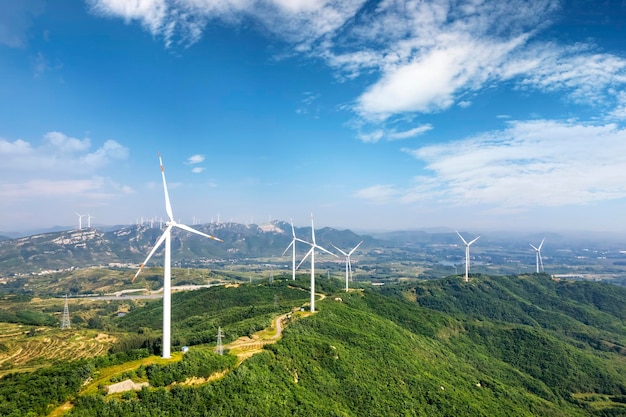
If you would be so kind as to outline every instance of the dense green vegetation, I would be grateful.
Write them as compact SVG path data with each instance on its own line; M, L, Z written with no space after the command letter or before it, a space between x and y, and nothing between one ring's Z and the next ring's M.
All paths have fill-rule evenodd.
M146 366L141 366L136 370L125 374L119 379L132 378L136 378L140 379L145 377L152 387L161 387L170 385L176 382L180 383L191 377L204 378L210 377L213 373L234 367L237 360L235 356L229 355L221 356L209 350L191 350L186 353L181 361L165 364L153 364Z
M276 281L271 285L267 284L259 285L242 284L236 287L218 287L176 294L172 300L172 336L174 346L193 345L203 343L215 343L218 327L222 327L225 342L234 340L241 336L247 336L270 325L272 318L280 312L285 312L301 305L309 298L307 291L291 288L292 281ZM142 308L134 310L119 320L119 327L130 332L148 334L152 331L160 332L162 325L162 302L158 300L150 303Z
M52 396L49 404L54 404L76 395L75 405L69 416L626 416L626 289L596 283L553 281L546 274L519 277L476 276L468 284L455 278L344 292L339 282L319 285L329 296L318 302L319 313L290 322L278 342L234 368L235 356L213 354L210 347L192 348L180 362L143 366L120 375L117 379L149 380L151 387L109 398L102 392L77 396L72 374L55 371L61 386L70 386L66 394ZM226 329L230 338L269 324L270 317L290 310L308 298L308 293L294 287L294 282L219 288L174 295L175 338L203 342L203 331L213 344L218 324ZM137 308L119 320L119 327L140 337L160 329L160 302ZM15 378L34 378L29 383L38 386L40 380L51 376L42 372L0 379L1 416L12 391L29 389ZM179 383L192 376L205 378L217 370L230 369L225 376L209 383L188 386ZM21 408L41 416L47 405ZM104 360L114 363L120 359L100 359L96 365L93 361L84 366L101 367ZM306 278L296 282L295 287L307 288Z
M109 366L148 356L147 350L136 350L97 358L90 360L83 360L56 364L50 367L37 370L31 373L15 373L7 375L0 380L0 416L9 416L13 417L46 415L52 407L59 404L76 395L83 384L96 370Z

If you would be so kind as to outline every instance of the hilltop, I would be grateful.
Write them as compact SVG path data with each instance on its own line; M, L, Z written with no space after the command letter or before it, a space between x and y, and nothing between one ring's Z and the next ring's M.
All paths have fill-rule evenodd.
M555 281L544 275L517 276L476 276L468 283L452 278L342 292L340 280L328 281L320 277L320 290L328 296L317 304L320 312L286 324L281 340L237 366L224 364L229 370L221 378L198 385L167 385L105 398L102 394L79 394L69 415L151 416L156 412L188 416L295 416L394 416L626 416L626 289L601 283ZM224 327L227 341L270 325L272 318L306 301L307 280L303 277L297 281L277 281L273 286L268 284L210 288L189 293L174 294L172 314L178 324L173 333L179 344L190 343L192 351L204 349L202 343L211 342L218 324ZM160 302L155 300L107 323L127 335L125 350L159 333ZM149 370L161 380L175 370L163 364ZM176 368L185 378L196 372L192 356L189 363ZM127 376L143 382L147 369ZM0 397L7 394L7 378L0 380Z

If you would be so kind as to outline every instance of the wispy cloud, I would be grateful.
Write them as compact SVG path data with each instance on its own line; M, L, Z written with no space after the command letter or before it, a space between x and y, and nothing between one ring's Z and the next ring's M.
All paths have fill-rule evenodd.
M182 0L173 1L161 0L146 0L129 2L125 0L88 0L92 12L99 15L121 17L127 22L137 21L154 35L162 37L168 47L175 43L190 45L198 41L201 37L205 27L212 19L218 19L228 23L237 23L246 18L253 18L260 22L268 31L278 34L289 41L298 44L299 50L308 50L311 44L322 36L339 28L360 9L365 0L226 0L212 1Z
M414 178L414 186L399 193L396 201L411 202L436 199L448 204L465 205L484 204L507 208L525 208L539 206L564 206L626 197L626 185L622 180L622 174L626 169L626 131L612 124L594 125L572 122L535 121L511 123L509 128L450 143L404 150L426 164L426 168L433 175Z
M192 155L192 156L188 158L186 163L190 165L194 164L198 164L204 162L205 158L205 155L199 154L195 154L197 155Z
M387 135L390 140L398 140L405 139L413 137L418 136L433 129L432 125L426 124L408 130L402 131L392 131Z
M375 143L383 139L390 140L388 141L402 140L418 136L423 134L433 129L432 125L428 124L424 124L411 129L399 131L395 129L386 130L382 129L377 129L367 133L361 132L356 135L358 139L365 143Z
M28 42L28 31L32 25L34 18L43 12L44 8L44 4L42 0L22 0L20 1L6 1L0 2L0 44L10 47L17 48L26 46Z
M206 169L203 167L195 167L192 169L192 173L197 174L201 173Z
M373 202L382 203L387 202L398 195L399 191L392 185L386 184L379 184L361 189L354 193L354 197L361 199L368 200Z

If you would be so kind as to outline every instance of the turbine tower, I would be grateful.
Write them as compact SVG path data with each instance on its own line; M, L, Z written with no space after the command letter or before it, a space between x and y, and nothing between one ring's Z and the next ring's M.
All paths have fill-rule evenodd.
M346 285L345 289L347 293L349 290L349 283L348 285L349 277L351 281L352 279L352 275L351 262L350 258L351 256L355 251L363 242L364 241L360 241L350 252L347 253L340 249L334 245L331 245L340 252L345 258Z
M61 329L69 329L71 328L70 321L68 303L68 298L66 293L65 300L64 310L63 312L61 324Z
M293 219L291 219L291 223L292 233L293 238L291 242L287 247L283 253L282 256L284 256L287 251L291 246L292 249L292 280L296 281L295 280L296 270L296 242L298 239L296 238L295 231L293 224Z
M160 170L161 169L165 200L166 211L169 219L166 223L165 231L157 241L155 245L148 255L144 262L142 263L133 280L134 281L141 272L146 264L159 247L165 242L164 267L163 300L163 337L162 358L170 358L170 352L171 344L170 340L171 318L171 232L174 227L218 241L223 242L221 239L215 237L198 231L184 224L178 223L174 220L167 187L161 156L159 153Z
M86 216L87 215L82 215L76 212L75 213L78 217L79 222L77 223L79 223L78 230L81 230L82 228L82 218Z
M465 245L465 282L469 282L469 275L470 255L470 251L469 249L471 244L472 244L480 238L480 236L477 237L468 243L461 235L457 230L457 234L461 239Z
M311 214L312 242L308 242L297 238L295 239L299 241L307 244L311 246L311 248L305 256L300 263L297 268L304 262L309 255L311 260L311 281L310 279L311 292L310 296L311 312L315 312L315 278L314 274L315 270L315 248L319 249L333 256L338 257L335 254L316 244L314 225L313 218L313 214Z
M543 271L544 269L541 254L541 249L543 244L545 240L545 237L537 248L534 245L530 244L531 247L535 250L536 254L536 273L544 272Z

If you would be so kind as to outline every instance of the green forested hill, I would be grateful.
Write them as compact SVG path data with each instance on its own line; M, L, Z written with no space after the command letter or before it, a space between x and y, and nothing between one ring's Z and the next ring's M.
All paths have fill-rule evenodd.
M343 293L331 293L318 303L319 313L292 322L285 328L282 339L244 362L221 379L201 385L152 388L114 398L98 394L78 397L70 416L453 416L626 416L626 329L625 322L626 290L604 284L554 281L543 275L518 277L474 277L469 284L455 278ZM216 289L174 296L174 315L184 313L192 320L203 321L215 314L225 314L232 309L232 318L244 307L249 315L244 321L266 316L277 292L282 295L281 308L301 302L302 291L285 286L273 288L263 285ZM158 309L156 305L130 313L120 325L133 331L138 324L158 329ZM0 399L4 387L0 379Z

